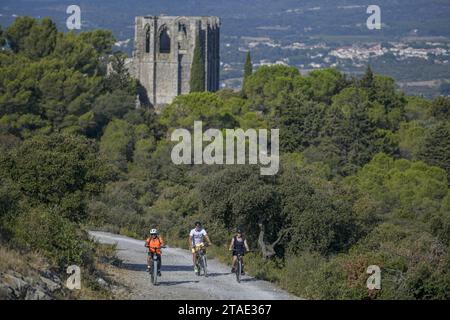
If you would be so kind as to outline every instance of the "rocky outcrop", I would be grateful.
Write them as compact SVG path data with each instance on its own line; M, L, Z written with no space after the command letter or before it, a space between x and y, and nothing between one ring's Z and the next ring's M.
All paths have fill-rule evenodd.
M62 290L63 284L60 278L54 273L50 271L43 271L40 275L30 276L26 276L14 271L7 271L0 274L0 299L15 300L52 300L58 292Z

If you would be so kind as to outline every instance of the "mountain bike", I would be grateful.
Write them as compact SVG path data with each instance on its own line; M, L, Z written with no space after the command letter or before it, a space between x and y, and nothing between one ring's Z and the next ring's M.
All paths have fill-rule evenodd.
M203 274L206 278L208 276L207 267L206 249L207 245L205 244L199 244L201 245L196 245L196 261L197 273L196 271L197 276L200 276L203 272Z
M148 271L151 277L151 281L153 285L157 285L158 283L158 263L159 255L155 253L159 249L164 248L164 247L159 248L155 247L151 247L150 249L153 249L155 252L150 252L148 253L151 257L152 262Z
M241 277L243 268L242 253L238 252L237 253L237 257L235 270L236 278L237 282L240 283L241 281Z
M234 268L235 273L237 282L240 283L243 270L243 265L244 267L243 260L244 252L251 252L246 250L243 252L236 252L236 264ZM233 251L232 249L231 251Z

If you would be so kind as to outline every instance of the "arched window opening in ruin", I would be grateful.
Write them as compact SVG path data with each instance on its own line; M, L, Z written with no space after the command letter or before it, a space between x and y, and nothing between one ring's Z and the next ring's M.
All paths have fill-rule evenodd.
M178 42L178 49L181 50L187 50L187 45L188 47L187 40L187 29L185 24L183 23L179 23L178 26L178 34L177 38Z
M185 24L183 23L179 23L179 33L180 31L185 38L187 35L187 29Z
M168 33L167 28L164 28L161 32L159 37L160 49L160 53L170 53L171 49L171 39Z
M145 47L145 52L148 53L150 52L150 28L147 28L146 30Z

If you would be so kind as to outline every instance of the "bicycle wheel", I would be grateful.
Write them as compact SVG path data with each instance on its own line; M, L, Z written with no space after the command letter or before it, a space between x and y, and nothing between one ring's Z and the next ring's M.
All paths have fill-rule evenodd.
M207 262L206 257L204 254L201 259L202 261L202 267L204 276L206 277L208 276L207 269Z
M196 264L197 272L196 270L196 275L199 276L200 276L201 268L201 264L200 257L201 256L197 255Z
M237 264L235 272L236 272L236 279L239 284L241 280L242 263L240 258L238 258Z
M154 268L153 264L152 264L149 270L149 273L151 278L151 282L153 285L154 281L154 274L153 270Z
M157 260L154 260L153 262L152 279L153 285L157 285L157 278L158 264Z

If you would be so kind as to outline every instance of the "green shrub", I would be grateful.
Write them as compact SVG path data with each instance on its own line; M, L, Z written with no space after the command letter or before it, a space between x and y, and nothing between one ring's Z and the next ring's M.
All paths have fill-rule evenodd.
M73 264L81 266L88 266L92 264L93 254L93 244L90 242L86 233L80 230L76 224L62 217L53 211L43 208L34 208L27 212L21 213L14 221L12 227L14 235L14 241L20 246L28 250L41 252L62 269L66 266Z
M86 198L102 192L105 182L111 178L109 169L97 155L97 148L94 141L78 136L54 134L50 136L37 136L26 141L17 148L10 151L0 163L0 178L16 186L24 198L34 206L44 205L53 207L70 220L79 222L86 217Z

